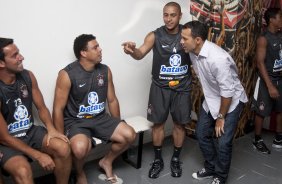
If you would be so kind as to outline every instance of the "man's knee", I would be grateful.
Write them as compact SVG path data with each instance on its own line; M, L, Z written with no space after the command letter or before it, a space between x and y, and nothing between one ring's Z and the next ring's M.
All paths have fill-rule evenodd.
M213 133L208 133L212 131L213 130L201 131L200 130L196 128L195 135L198 141L200 142L212 139Z
M136 136L135 130L131 127L129 127L124 135L124 137L127 143L131 143L135 140Z
M21 165L23 164L19 165L17 165L17 169L16 167L14 174L13 175L14 178L16 178L16 180L24 181L32 179L31 180L33 179L32 170L30 164Z
M111 138L112 141L118 142L122 144L130 144L135 140L136 136L135 130L130 126L126 124L122 124L117 128L119 129L116 129Z
M174 130L184 132L182 131L186 131L185 130L184 126L186 125L175 123L174 124L174 128L173 126Z
M54 152L54 156L56 157L60 157L65 158L69 157L69 156L71 152L71 151L69 143L67 143L61 140L57 140L55 144L57 145L53 148Z
M26 159L22 157L22 158L17 156L17 157L12 158L10 159L5 163L4 168L15 180L15 181L20 182L27 183L27 181L32 181L33 179L32 170L30 164Z
M230 150L232 150L233 141L233 137L234 136L230 137L223 136L219 138L218 141L218 150L221 152L230 152Z
M75 158L79 160L85 158L88 154L89 150L90 152L91 146L92 145L89 145L88 141L74 141L76 142L71 142L71 149L73 154Z
M156 123L158 124L154 124L152 127L152 131L164 131L165 123Z

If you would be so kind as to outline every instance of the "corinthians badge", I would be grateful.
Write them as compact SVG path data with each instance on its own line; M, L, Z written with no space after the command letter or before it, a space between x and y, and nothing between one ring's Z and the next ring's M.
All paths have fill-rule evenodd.
M100 73L97 77L98 86L103 86L104 84L104 76L101 74Z
M24 84L23 83L20 87L21 96L24 98L27 98L28 97L28 93L27 86Z
M263 111L265 108L265 104L262 102L261 101L259 107L260 111Z

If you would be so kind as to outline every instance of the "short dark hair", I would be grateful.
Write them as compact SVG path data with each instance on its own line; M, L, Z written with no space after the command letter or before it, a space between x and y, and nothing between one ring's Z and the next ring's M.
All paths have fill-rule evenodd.
M8 45L13 44L14 40L13 42L13 39L7 38L1 38L0 36L0 60L5 61L5 55L3 49L5 47Z
M80 59L81 54L79 53L82 51L88 50L87 49L87 45L89 41L94 40L97 38L91 34L82 34L75 38L73 47L74 53L77 59Z
M191 29L191 33L193 38L200 37L204 42L207 39L208 35L208 28L205 24L200 22L201 21L191 21L184 24L183 29L189 29L187 28Z
M281 10L280 8L268 8L265 12L264 14L264 18L266 22L267 26L268 24L269 26L270 18L275 18L277 14L278 14L282 11Z
M169 2L163 7L172 6L176 7L179 11L181 14L181 6L176 2L175 2L171 1L173 2Z

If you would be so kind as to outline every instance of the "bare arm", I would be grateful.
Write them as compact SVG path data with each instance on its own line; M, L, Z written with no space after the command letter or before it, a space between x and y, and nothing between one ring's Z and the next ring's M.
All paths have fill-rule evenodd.
M32 92L33 102L36 107L37 108L40 120L44 123L46 127L48 132L47 137L47 147L49 144L51 139L56 137L57 138L61 139L66 142L68 142L68 141L67 137L57 131L54 126L51 117L51 115L48 109L45 104L42 94L38 86L37 80L36 79L32 72L29 72L32 82Z
M7 130L7 123L4 118L1 112L0 115L0 143L8 147L15 148L13 149L19 150L35 159L39 158L41 153L38 151L30 147L20 140L12 136L11 136Z
M59 73L56 84L54 101L53 106L53 114L54 124L56 128L59 132L64 133L64 114L63 114L65 106L66 106L70 90L71 86L71 83L68 74L63 70L62 69Z
M261 36L261 37L258 38L257 42L256 59L256 64L258 69L260 73L260 75L266 84L269 93L272 98L277 98L279 97L279 93L277 89L273 84L267 72L265 65L266 50L267 46L267 42L266 38Z
M232 101L232 97L227 98L223 97L221 97L221 103L219 111L220 115L221 113L225 118L225 114L226 115L228 111Z
M130 55L133 58L137 60L140 60L146 56L149 51L153 48L155 40L155 37L154 32L151 32L145 37L144 42L139 48L136 48L136 44L133 42L127 41L129 42L125 42L121 45L124 47L124 51L125 53Z
M110 68L108 68L108 86L107 99L109 110L111 114L111 116L115 117L120 118L120 112L119 103L115 93L114 84L113 85L112 74Z
M37 80L36 79L32 72L29 71L29 74L32 81L32 92L33 102L36 107L37 108L40 120L44 123L47 129L47 130L51 130L54 129L54 128L51 117L50 113L46 106L41 92L38 86Z
M50 156L46 154L32 148L19 139L14 137L10 135L7 129L7 123L2 114L1 112L0 114L0 143L6 146L22 152L35 160L37 160L42 167L47 170L53 170L55 166L54 162L53 161ZM0 108L1 110L1 105Z

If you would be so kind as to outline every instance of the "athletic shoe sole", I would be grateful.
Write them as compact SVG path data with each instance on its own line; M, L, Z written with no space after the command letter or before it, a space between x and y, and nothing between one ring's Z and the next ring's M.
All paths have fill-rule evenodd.
M194 179L201 180L212 178L213 176L200 177L200 179L197 174L198 173L193 173L192 176Z
M264 154L269 154L271 153L267 151L265 152L259 151L256 147L256 146L253 145L253 148L258 152Z
M272 144L273 149L274 148L281 149L282 147L282 145Z

